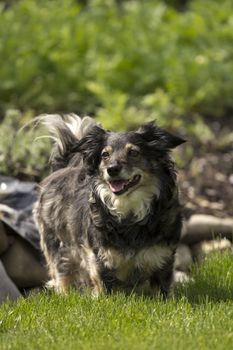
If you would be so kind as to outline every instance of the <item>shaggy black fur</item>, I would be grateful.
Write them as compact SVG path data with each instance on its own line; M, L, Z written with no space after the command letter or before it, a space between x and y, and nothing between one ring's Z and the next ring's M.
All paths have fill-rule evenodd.
M180 237L182 222L182 211L179 201L174 164L169 155L171 149L185 141L157 127L152 122L143 126L138 131L118 134L107 131L96 125L91 126L86 134L79 141L64 124L61 134L65 148L56 147L51 159L54 172L41 184L40 197L36 211L36 215L41 235L42 245L47 261L53 285L57 291L65 291L70 285L77 288L90 287L97 294L104 290L111 291L116 289L141 291L145 293L149 292L153 294L158 286L163 295L168 296L172 282L174 257L175 250ZM104 202L97 187L102 184L109 190L106 180L103 175L104 171L115 161L129 172L136 167L158 180L159 196L155 194L151 196L150 205L143 218L136 220L134 213L130 211L124 216L115 215L110 209L109 201ZM140 157L136 159L122 154L126 144L134 145L140 149ZM111 147L112 153L109 163L101 158L101 152L106 146ZM113 193L114 199L118 195ZM129 196L125 196L125 202Z

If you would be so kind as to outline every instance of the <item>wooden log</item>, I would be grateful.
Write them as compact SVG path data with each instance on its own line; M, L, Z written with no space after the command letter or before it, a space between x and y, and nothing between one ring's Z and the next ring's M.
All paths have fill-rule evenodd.
M182 243L190 245L195 244L201 241L206 240L211 240L217 238L226 238L232 241L233 235L233 218L219 218L209 215L199 215L193 215L190 219L186 224L184 230L181 240Z
M191 249L194 259L200 261L204 258L210 253L216 251L222 251L231 250L232 248L232 243L227 239L226 238L217 240L202 241L196 244L192 245L192 249Z

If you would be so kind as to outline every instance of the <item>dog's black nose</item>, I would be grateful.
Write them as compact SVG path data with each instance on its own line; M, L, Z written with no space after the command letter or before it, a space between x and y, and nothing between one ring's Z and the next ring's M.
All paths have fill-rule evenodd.
M119 164L115 164L108 166L107 171L110 176L115 176L119 175L120 172L122 168L123 167Z

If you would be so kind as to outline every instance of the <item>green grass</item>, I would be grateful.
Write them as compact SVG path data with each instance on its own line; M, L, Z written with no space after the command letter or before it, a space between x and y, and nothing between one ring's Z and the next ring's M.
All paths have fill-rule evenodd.
M104 297L94 300L87 296L80 296L73 292L66 297L44 294L26 299L13 304L8 302L0 307L0 349L85 349L157 349L161 350L180 349L215 349L232 349L233 339L233 258L231 254L223 255L214 255L206 261L199 267L194 268L192 281L186 285L177 289L174 298L166 302L158 299L152 299L133 295L129 297L121 294Z

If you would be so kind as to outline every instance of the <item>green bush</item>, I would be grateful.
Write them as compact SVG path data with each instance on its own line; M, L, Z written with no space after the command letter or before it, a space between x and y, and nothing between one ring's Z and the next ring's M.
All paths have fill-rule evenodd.
M39 180L48 174L48 165L51 143L48 138L41 138L42 134L46 135L46 132L40 128L36 128L35 125L29 122L32 116L30 112L23 115L18 110L9 110L5 117L0 129L0 173L19 177L22 179L28 179ZM28 127L24 126L29 123Z
M232 97L233 90L232 77L233 64L232 55L233 25L231 0L223 0L220 7L218 0L192 0L185 12L179 12L162 1L125 1L120 8L114 0L92 1L84 8L75 0L38 2L29 0L23 0L1 13L0 32L1 37L0 48L0 55L3 63L0 69L0 102L3 111L9 108L17 108L21 110L33 109L38 112L47 112L55 110L98 113L99 105L101 110L110 104L108 100L110 96L112 106L119 104L119 96L125 96L127 106L133 106L144 108L144 100L149 98L153 111L157 109L162 114L157 96L163 94L167 105L163 118L169 118L168 111L182 116L200 114L222 116L233 106Z
M146 120L157 119L161 125L172 128L181 128L203 140L209 140L212 135L208 128L203 122L202 116L217 118L228 116L233 109L233 58L233 33L232 0L223 0L220 5L218 0L191 0L186 2L185 10L180 11L172 4L184 3L177 1L121 1L109 0L89 0L85 6L80 2L73 0L62 1L54 0L40 2L28 0L20 0L6 10L2 6L0 26L0 55L2 63L0 69L0 112L2 119L8 109L16 109L23 112L32 111L32 115L51 112L72 112L95 115L106 127L118 129L129 129ZM5 148L0 146L4 154ZM1 164L0 171L5 167Z

